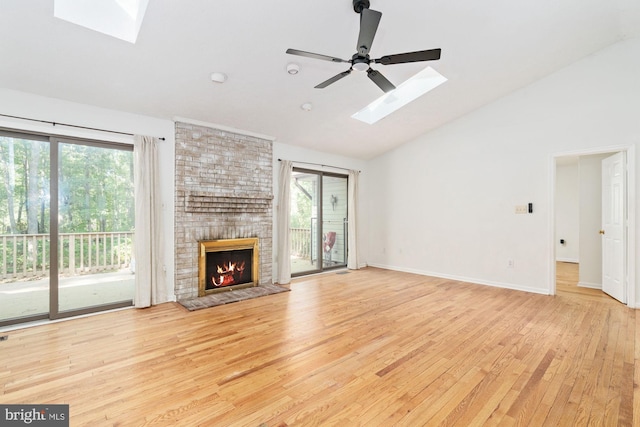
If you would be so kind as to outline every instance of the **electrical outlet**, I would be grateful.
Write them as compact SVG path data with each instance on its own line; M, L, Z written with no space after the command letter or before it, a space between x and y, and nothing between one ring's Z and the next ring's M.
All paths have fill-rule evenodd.
M527 214L528 212L528 206L526 205L516 205L515 208L515 213L518 214Z
M514 266L514 261L511 259L509 259L508 262L508 268L513 268Z

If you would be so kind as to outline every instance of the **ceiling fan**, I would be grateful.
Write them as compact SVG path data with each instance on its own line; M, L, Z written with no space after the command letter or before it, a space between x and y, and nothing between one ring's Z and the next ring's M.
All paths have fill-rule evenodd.
M354 11L360 15L360 30L356 48L357 52L348 60L289 48L285 53L339 63L350 63L351 65L349 69L319 84L314 88L325 88L350 74L353 70L360 71L366 71L370 79L385 92L393 91L396 87L379 72L370 67L371 63L386 65L415 62L438 60L441 55L441 48L383 56L376 59L370 59L369 52L383 13L369 9L370 4L369 0L353 0Z

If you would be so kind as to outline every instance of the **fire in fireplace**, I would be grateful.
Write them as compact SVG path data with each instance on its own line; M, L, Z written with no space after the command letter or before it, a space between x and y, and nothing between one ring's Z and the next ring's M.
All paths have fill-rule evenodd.
M199 241L199 296L203 296L211 293L248 287L258 285L258 238L249 238L247 239L232 239Z
M220 287L246 283L251 281L251 270L252 250L248 249L240 250L208 252L206 255L207 259L206 261L207 267L206 277L209 278L209 283L205 284L207 288L211 289Z

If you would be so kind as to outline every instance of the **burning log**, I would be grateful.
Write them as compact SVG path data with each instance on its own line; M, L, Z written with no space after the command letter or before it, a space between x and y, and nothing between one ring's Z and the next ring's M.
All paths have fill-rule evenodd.
M229 286L240 282L244 273L245 265L244 261L240 263L234 263L230 262L226 265L221 266L217 265L217 271L219 279L217 281L215 275L211 277L212 284L216 287Z

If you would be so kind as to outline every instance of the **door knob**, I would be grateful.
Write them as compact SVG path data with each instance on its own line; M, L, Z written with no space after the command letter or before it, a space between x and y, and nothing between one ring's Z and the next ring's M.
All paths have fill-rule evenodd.
M605 233L605 231L604 230L600 230L599 233L599 234L604 235Z

